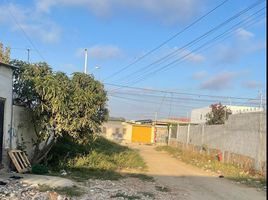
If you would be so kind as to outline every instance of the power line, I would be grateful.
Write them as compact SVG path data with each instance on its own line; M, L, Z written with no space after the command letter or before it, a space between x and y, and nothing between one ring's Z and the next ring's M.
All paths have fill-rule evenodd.
M165 97L166 95L165 93L164 99L167 99L164 101L168 102L173 103L178 103L177 105L181 104L182 103L191 104L196 103L200 104L201 103L204 105L220 102L224 104L228 104L228 100L217 99L206 99L194 98L176 97ZM141 97L143 99L141 100L146 100L145 97L152 99L153 98L157 98L159 99L164 97L162 96L153 95L147 94L131 94L123 93L121 96L123 95L123 97L128 98L127 96L134 96L137 98ZM259 103L257 102L243 102L233 101L233 104L240 105L259 105ZM107 94L112 96L115 95L119 96L121 95L119 94L109 94L109 93ZM163 98L162 100L161 106L163 102ZM171 94L173 95L172 92Z
M236 19L251 9L255 7L261 3L260 1L256 2L250 6L236 14L208 31L190 42L163 57L157 60L141 69L136 71L125 77L125 78L129 78L131 76L140 71L143 71L152 66L167 58L184 49L189 46L194 44L205 38L218 29ZM254 15L265 9L263 7L262 9L253 14ZM190 55L194 52L190 52L190 53L186 55ZM171 64L167 64L169 65L173 64L173 61ZM245 21L244 19L241 23ZM177 63L178 58L177 60L175 60ZM165 67L166 66L162 67L165 68Z
M27 34L23 28L17 20L7 5L7 9L14 21L21 30L25 37L31 45L35 51L36 51L43 61L45 61L45 59L40 52L36 47L29 36ZM5 0L6 2L7 4L8 2L9 1Z
M124 71L130 67L143 59L157 50L181 34L200 21L214 11L226 3L229 0L225 0L211 10L200 17L192 22L192 23L187 26L180 31L175 34L163 42L161 43L156 47L146 53L142 56L137 59L131 63L125 66L121 69L117 71L108 77L107 76L104 80L110 79L111 78L120 73Z
M167 64L160 68L148 73L148 74L138 76L138 77L131 82L126 83L132 85L144 80L150 76L148 75L152 75L160 71L166 70L171 66L176 63L178 64L182 62L194 53L199 52L205 47L209 45L211 46L208 47L204 49L206 50L210 48L216 44L211 45L210 44L218 40L219 39L224 38L224 39L220 41L222 41L226 39L231 36L234 32L230 34L229 32L228 34L228 30L223 33L215 37L207 42L206 42L197 48L190 52L175 60L170 63ZM226 34L227 31L227 37L224 37ZM255 21L254 23L256 23Z
M140 99L128 97L115 95L109 95L109 96L123 99L137 102L142 103L148 103L152 105L159 105L159 102L155 101ZM184 108L199 108L196 106L192 106L180 104L176 104L176 106L180 107L180 106Z
M144 111L146 109L153 110L150 112L149 110L148 113L150 113L154 111L154 110L153 107L156 107L159 105L159 102L157 101L148 100L143 98L141 99L137 98L133 98L122 96L112 95L108 95L113 98L117 98L121 100L125 100L126 102L126 104L128 104L132 106L140 108ZM200 108L200 106L193 106L180 104L174 104L175 110L176 115L182 111L185 112L190 110L188 109ZM136 102L140 103L138 105L130 103L128 102L130 101ZM170 112L166 112L165 111L167 117L170 116L171 116L171 114ZM165 105L167 107L171 105L167 103L163 105ZM160 112L160 110L158 110L158 113L164 113L164 112ZM150 108L149 109L148 105L152 106L154 106ZM163 104L163 101L160 103ZM144 105L147 105L145 108ZM138 112L140 113L139 110Z
M254 100L260 100L257 98L251 98L241 97L227 96L223 96L211 95L196 93L190 93L180 92L164 90L152 89L146 88L136 87L125 85L116 84L108 83L103 83L106 85L114 86L122 88L126 88L139 90L146 91L156 92L163 93L170 93L182 95L197 96L201 97L201 96L205 97L218 98L223 98L230 99L228 98L235 99ZM114 91L111 92L115 93Z

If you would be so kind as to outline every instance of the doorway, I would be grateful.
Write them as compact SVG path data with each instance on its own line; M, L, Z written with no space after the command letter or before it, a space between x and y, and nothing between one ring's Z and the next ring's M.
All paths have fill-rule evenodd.
M2 99L0 99L0 167L2 164L2 155L3 143L3 139L4 129L3 131L4 125L4 109L5 101Z

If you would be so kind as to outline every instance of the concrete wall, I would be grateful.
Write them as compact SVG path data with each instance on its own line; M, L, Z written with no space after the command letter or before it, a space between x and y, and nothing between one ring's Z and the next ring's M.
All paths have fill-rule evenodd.
M109 121L105 123L101 126L102 130L101 135L108 139L119 142L123 142L127 143L131 142L132 128L132 126L131 125L124 122L116 121Z
M168 127L166 126L157 125L153 128L156 128L156 143L161 144L167 144L168 132Z
M264 170L266 167L266 136L267 138L266 129L266 112L256 112L254 113L245 113L241 114L231 115L228 121L223 125L202 125L180 126L178 129L178 133L177 137L171 137L171 144L178 142L185 146L191 146L200 147L205 146L211 149L219 150L224 153L224 162L233 162L241 164L241 165L245 164L259 170Z
M33 157L32 156L33 150L33 140L36 140L36 137L33 124L31 120L31 112L24 107L20 106L13 106L13 133L14 147L17 148L20 146L25 146L25 150L29 158Z
M3 155L0 155L3 159L3 163L5 167L8 164L7 151L10 147L10 134L12 129L11 128L11 120L12 114L11 116L12 110L12 74L13 72L11 68L3 66L0 63L0 98L5 101L4 114L3 141L3 145L2 149Z

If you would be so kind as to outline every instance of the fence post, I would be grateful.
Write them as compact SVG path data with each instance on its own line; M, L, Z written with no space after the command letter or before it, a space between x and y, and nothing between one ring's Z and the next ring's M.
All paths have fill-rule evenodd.
M170 144L171 132L171 126L168 126L168 146Z
M262 168L261 159L262 155L261 157L262 145L263 147L262 143L263 139L261 126L262 122L262 111L260 111L259 119L258 136L258 142L259 144L257 148L257 155L255 161L255 168L256 170L260 170L261 172Z
M187 134L186 147L188 148L189 141L190 133L190 124L188 124L187 130Z
M204 126L206 125L202 124L201 127L202 125L201 130L201 148L200 152L203 152L204 138Z
M179 132L180 126L181 125L177 124L177 129L176 142L178 148L178 141L179 143L178 137L179 139Z

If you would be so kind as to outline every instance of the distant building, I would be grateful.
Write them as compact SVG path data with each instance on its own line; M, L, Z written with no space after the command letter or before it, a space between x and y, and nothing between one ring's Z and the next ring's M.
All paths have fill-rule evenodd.
M180 125L185 124L189 124L190 122L190 118L183 117L179 117L177 118L170 118L157 120L158 122L162 122L176 124L182 124Z
M132 126L128 123L125 122L120 119L116 120L114 118L111 120L109 120L102 125L101 129L101 135L108 139L118 142L124 142L126 143L131 142Z
M197 124L201 123L205 123L206 121L206 114L210 112L211 110L211 108L209 107L205 107L201 108L193 109L191 112L191 123ZM237 114L253 112L257 112L264 111L264 109L262 108L257 107L239 106L234 106L226 105L224 106L228 107L226 108L231 110L232 114Z

